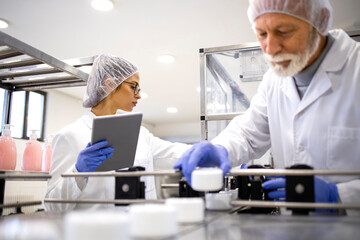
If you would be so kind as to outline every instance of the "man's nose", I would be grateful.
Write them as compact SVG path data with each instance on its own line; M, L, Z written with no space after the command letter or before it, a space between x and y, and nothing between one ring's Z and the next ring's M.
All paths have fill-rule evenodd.
M266 41L266 45L265 52L266 53L273 56L281 52L282 48L282 44L278 37L277 37L272 34L268 34Z

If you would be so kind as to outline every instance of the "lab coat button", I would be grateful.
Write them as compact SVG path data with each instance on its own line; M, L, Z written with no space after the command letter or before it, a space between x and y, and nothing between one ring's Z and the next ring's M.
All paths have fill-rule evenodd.
M303 146L299 145L297 149L299 153L300 152L304 150Z

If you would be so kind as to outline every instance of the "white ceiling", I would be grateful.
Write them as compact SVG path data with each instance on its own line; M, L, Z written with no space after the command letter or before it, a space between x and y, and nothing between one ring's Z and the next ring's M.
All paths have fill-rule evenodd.
M135 110L143 112L145 121L151 124L199 121L200 109L200 94L195 90L199 86L200 76L199 48L203 48L223 46L256 41L246 15L248 0L113 0L115 7L111 12L98 12L90 6L90 0L0 0L0 18L8 20L10 27L2 31L59 59L67 59L81 57L92 56L102 53L108 53L128 58L137 65L140 70L142 91L148 93L149 97L140 101ZM333 28L343 28L347 30L360 30L360 0L331 0L334 12L334 19ZM156 61L159 54L171 54L176 58L176 62L169 64L162 64ZM64 92L82 99L84 88L66 88ZM178 114L168 114L165 109L170 106L179 108Z

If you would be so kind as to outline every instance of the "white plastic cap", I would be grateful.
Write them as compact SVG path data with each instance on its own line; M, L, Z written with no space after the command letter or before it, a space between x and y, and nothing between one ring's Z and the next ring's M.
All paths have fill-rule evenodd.
M111 240L115 240L119 239L126 240L130 239L129 234L129 217L125 212L108 210L104 210L86 211L74 211L66 213L64 217L64 240L97 240L102 239Z
M130 218L130 235L134 238L141 238L154 239L171 237L176 235L178 230L176 221L177 217L176 214L176 210L171 206L164 204L139 204L137 205L132 205L129 210Z
M33 129L31 130L29 131L31 131L30 140L36 140L38 138L36 132L40 130Z
M204 219L204 215L205 207L204 200L201 198L170 198L166 199L166 204L171 206L176 209L177 222L182 223L191 223L202 222Z
M4 124L2 134L2 136L11 136L10 125L11 124Z
M194 190L199 191L215 191L220 190L223 186L223 173L221 169L217 168L198 168L193 171L191 175L192 183L191 181L191 186Z

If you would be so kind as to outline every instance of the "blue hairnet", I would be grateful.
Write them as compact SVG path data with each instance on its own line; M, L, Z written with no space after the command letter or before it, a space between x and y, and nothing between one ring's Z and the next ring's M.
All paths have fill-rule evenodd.
M97 57L94 61L92 67L87 83L87 87L83 101L83 107L92 107L96 105L121 84L125 80L133 75L138 71L137 67L128 60L120 57L110 55L102 54Z
M332 22L332 8L328 0L249 0L248 16L251 23L254 26L256 18L265 13L280 13L289 15L300 19L307 22L315 27L318 31L324 35L326 35L331 26Z

